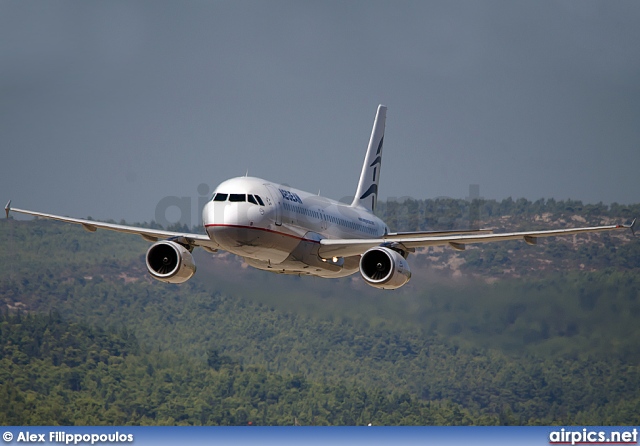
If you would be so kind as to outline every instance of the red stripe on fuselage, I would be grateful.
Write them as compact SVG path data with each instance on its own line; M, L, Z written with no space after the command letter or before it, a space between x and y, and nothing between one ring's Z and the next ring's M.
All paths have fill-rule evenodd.
M244 229L258 230L276 234L289 237L303 241L311 242L319 244L321 242L314 240L308 239L294 235L286 233L265 228L249 226L241 225L219 224L207 224L204 228L213 227L224 227Z

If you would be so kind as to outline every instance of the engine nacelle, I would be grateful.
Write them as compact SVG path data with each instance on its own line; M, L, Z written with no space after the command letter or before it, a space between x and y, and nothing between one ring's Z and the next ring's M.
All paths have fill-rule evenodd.
M191 278L196 273L196 267L191 253L183 246L175 242L165 240L153 244L148 250L146 256L146 265L149 272L152 277L160 281L171 283L182 283Z
M371 286L382 289L395 289L400 287L407 283L411 277L411 272L408 264L405 258L397 252L387 247L376 247L368 250L361 256L360 263L360 272L364 280Z

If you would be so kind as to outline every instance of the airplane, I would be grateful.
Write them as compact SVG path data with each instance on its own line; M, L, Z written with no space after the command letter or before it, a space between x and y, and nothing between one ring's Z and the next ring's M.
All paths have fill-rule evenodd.
M11 211L43 218L78 224L90 232L103 229L139 235L152 244L146 254L146 266L152 278L169 283L184 283L196 273L196 267L191 253L197 246L214 253L220 250L239 255L249 266L276 273L337 278L351 275L358 271L367 284L380 289L398 289L411 279L411 271L406 257L417 248L447 245L457 250L465 250L465 245L510 240L522 240L533 246L540 237L560 236L594 232L629 229L635 234L635 218L631 224L521 232L494 233L490 230L433 231L425 232L391 232L388 226L374 214L377 203L387 107L379 104L353 202L347 204L262 179L247 176L230 179L219 184L202 210L202 221L206 234L185 233L136 227L61 216L11 207L11 200L5 207L7 219Z

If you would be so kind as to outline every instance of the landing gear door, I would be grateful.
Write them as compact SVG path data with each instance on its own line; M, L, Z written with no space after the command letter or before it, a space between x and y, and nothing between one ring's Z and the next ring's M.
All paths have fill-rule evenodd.
M275 224L278 226L282 225L282 214L281 210L282 202L282 196L277 189L273 186L269 184L265 184L271 196L271 203L275 208Z

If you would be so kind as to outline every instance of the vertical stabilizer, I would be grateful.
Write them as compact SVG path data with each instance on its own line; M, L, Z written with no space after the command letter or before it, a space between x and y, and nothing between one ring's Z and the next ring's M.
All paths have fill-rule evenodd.
M378 186L380 174L386 115L387 108L383 105L379 105L375 119L359 182L354 199L351 205L353 207L362 207L370 211L375 211L378 197Z

